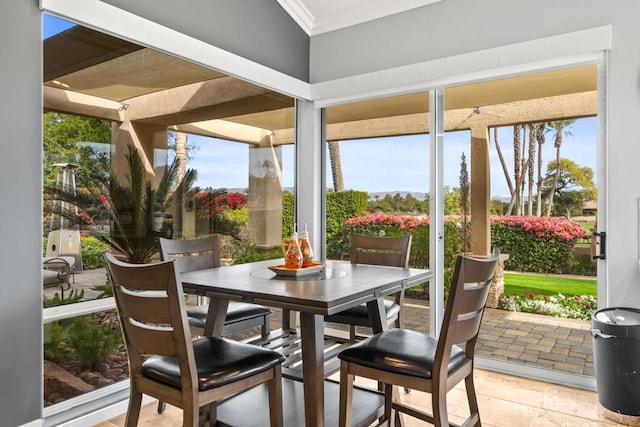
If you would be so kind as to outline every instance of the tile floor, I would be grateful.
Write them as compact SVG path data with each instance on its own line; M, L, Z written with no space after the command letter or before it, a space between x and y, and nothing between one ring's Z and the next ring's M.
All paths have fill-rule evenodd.
M493 372L476 369L475 376L477 393L483 427L540 427L547 426L584 427L609 426L620 425L604 417L601 412L596 393L507 375ZM154 402L143 407L139 425L144 426L168 427L181 425L181 410L167 405L167 412L160 414L156 412L156 403ZM459 423L469 414L463 382L452 390L448 393L450 421ZM430 395L412 390L409 394L400 393L402 399L419 408L430 411ZM125 416L121 415L108 421L98 424L97 427L124 426ZM426 424L418 420L405 416L404 420L407 427L422 426Z

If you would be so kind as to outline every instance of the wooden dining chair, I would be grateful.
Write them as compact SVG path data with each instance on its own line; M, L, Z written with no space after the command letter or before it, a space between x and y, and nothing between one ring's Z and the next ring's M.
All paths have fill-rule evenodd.
M166 260L175 259L177 270L182 273L196 270L220 267L220 250L217 236L212 235L203 238L184 240L175 240L160 238L161 259ZM261 305L239 302L229 302L223 329L223 335L229 334L260 326L262 338L267 337L270 332L270 318L271 310ZM187 309L187 315L193 335L203 335L209 308L209 304L201 304Z
M412 236L408 235L397 237L382 237L353 234L351 241L351 264L367 264L408 268ZM371 327L366 303L346 310L336 314L324 317L327 322L349 325L350 341L356 341L356 327ZM385 299L384 302L388 325L394 324L398 327L403 327L404 323L402 306L404 302L404 289L396 293L393 301Z
M383 420L393 424L392 409L396 410L396 421L402 412L437 426L449 426L446 399L447 392L464 379L471 414L462 425L469 426L481 426L473 379L474 357L475 346L488 294L498 261L499 251L495 248L490 258L481 259L458 255L456 262L440 335L436 338L416 331L404 329L390 329L363 340L342 351L338 356L341 361L340 372L340 403L339 426L351 426L351 413L354 376L362 376L384 383L385 405ZM431 393L433 415L397 402L397 385Z
M270 421L272 426L283 426L281 367L284 357L278 352L220 337L202 337L192 340L188 325L181 282L173 261L150 264L130 264L118 261L112 254L106 253L107 265L128 355L130 382L130 399L125 423L127 427L137 426L143 393L183 409L183 426L199 426L199 408L209 404L209 425L216 425L215 401L267 382L269 395Z

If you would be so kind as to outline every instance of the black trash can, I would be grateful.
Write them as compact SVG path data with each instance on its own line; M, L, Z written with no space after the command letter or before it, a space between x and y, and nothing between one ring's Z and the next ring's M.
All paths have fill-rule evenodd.
M599 310L593 314L591 328L593 338L594 358L598 398L601 405L607 409L620 414L635 416L640 416L640 310L632 308L613 307Z

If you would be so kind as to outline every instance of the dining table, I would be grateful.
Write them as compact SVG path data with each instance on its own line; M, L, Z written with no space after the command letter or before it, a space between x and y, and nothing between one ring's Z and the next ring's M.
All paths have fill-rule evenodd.
M432 271L425 269L391 267L335 261L330 261L317 265L311 270L290 271L278 268L282 263L282 259L262 261L181 273L181 281L185 292L209 297L209 312L205 329L205 335L221 336L229 300L259 304L282 309L284 313L291 311L299 313L299 330L295 324L290 324L288 316L283 316L283 330L298 334L301 351L288 350L289 356L299 358L300 376L290 375L295 380L284 383L285 371L283 368L283 386L285 418L285 425L325 426L337 424L337 409L339 402L337 396L329 398L328 390L337 392L337 387L325 380L325 356L324 317L361 304L366 303L373 332L377 333L387 329L386 315L383 298L432 279ZM223 425L260 425L264 420L257 419L259 411L250 410L239 399L228 404L231 409L225 412L225 403L221 404L218 415ZM384 399L379 395L370 395L363 392L361 399L354 395L354 402L381 407ZM363 420L375 420L380 412L371 412L364 408L362 415ZM276 339L264 342L274 348L277 341L283 341L282 335L275 334ZM260 396L248 394L247 399L260 399ZM295 414L287 417L287 413L295 410ZM330 399L330 408L324 404ZM354 417L359 415L354 407ZM233 418L225 421L225 415Z

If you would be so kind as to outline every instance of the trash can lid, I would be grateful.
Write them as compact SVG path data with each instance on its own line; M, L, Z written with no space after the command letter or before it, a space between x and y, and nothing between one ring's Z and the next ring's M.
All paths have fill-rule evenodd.
M640 309L621 307L611 307L599 310L594 313L592 317L592 328L600 330L602 333L609 334L621 337L634 338L640 338Z

